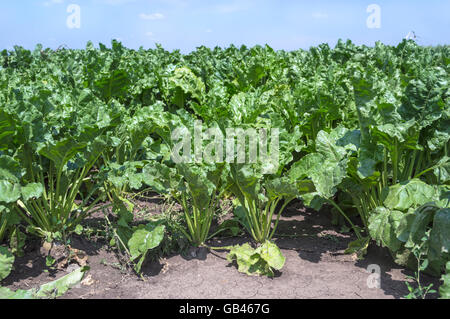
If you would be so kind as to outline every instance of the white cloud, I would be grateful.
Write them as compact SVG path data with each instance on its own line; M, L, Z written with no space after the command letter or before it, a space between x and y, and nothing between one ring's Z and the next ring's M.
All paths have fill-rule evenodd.
M214 31L211 29L206 29L205 32L207 33L211 33Z
M148 37L153 37L153 32L147 32L144 34Z
M165 16L161 13L152 13L150 14L140 13L139 16L140 19L147 20L160 20L165 18Z

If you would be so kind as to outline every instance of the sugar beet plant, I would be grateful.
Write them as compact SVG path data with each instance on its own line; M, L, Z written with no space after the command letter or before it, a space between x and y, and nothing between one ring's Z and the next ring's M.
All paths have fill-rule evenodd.
M162 182L167 184L170 178L178 178L179 182L172 191L172 196L181 206L183 210L186 229L181 228L180 230L193 245L197 247L205 246L207 239L209 239L211 224L218 208L218 203L225 191L223 174L226 170L226 165L204 165L201 167L195 164L178 164L173 168L158 166L147 169L146 173L152 172L152 180L154 181L149 183L153 189L159 189L156 186Z
M192 129L192 118L187 123L182 116L173 115L161 116L164 112L156 105L153 109L148 109L148 112L155 115L153 131L155 135L160 137L170 152L161 162L151 163L144 167L143 172L146 176L145 183L156 191L167 194L177 201L183 210L187 229L179 229L192 244L198 247L205 245L210 233L210 227L217 210L219 201L228 188L227 181L227 176L229 169L227 163L196 163L195 154L179 154L175 154L175 143L172 138L175 130L181 129L178 138L195 135ZM192 149L196 147L189 138L186 145ZM174 161L174 155L182 157Z
M263 178L261 172L249 165L245 165L233 164L231 169L232 183L231 190L238 200L240 204L236 209L236 214L241 217L241 222L255 241L261 244L272 239L275 233L281 214L290 202L301 195L311 192L314 188L313 184L307 180L301 181L291 180L287 177ZM273 218L276 216L275 222L273 224Z
M304 157L295 165L298 174L311 177L318 191L315 195L313 204L320 206L324 202L329 202L339 210L353 227L358 237L357 241L351 244L349 251L364 253L371 239L375 239L390 249L397 261L402 264L409 264L412 256L411 245L407 247L401 244L403 227L414 227L408 219L413 217L406 212L429 202L440 202L441 207L448 207L448 197L449 147L448 130L449 91L448 74L441 66L432 66L426 70L414 68L401 56L415 47L409 42L404 42L396 49L402 54L398 57L389 56L390 67L380 67L380 56L374 60L367 59L368 63L350 65L351 86L354 97L353 106L358 119L356 129L337 128L328 133L324 131L319 132L316 141L316 151ZM363 225L362 229L352 224L346 213L338 206L333 197L341 191L341 198L350 200L350 207L358 212ZM438 265L430 266L426 269L439 273L443 268L448 257L444 257L446 244L439 249ZM430 58L430 52L422 52L423 56L415 59ZM423 225L424 229L433 226L429 223ZM376 50L381 51L383 47L377 44ZM403 74L398 70L404 69ZM345 204L345 200L338 204ZM327 170L326 165L331 164Z
M11 237L27 232L46 237L67 233L106 200L111 202L124 231L124 246L133 247L134 257L140 268L150 246L138 240L144 232L154 232L153 227L133 226L133 199L151 190L179 203L183 211L185 223L180 231L194 246L208 246L211 225L223 195L232 196L234 216L255 244L230 248L229 260L235 260L243 273L271 275L285 263L282 254L274 244L278 220L288 204L297 198L316 210L326 205L354 230L356 238L347 251L363 256L371 242L388 247L397 263L417 269L416 254L429 261L424 271L437 275L444 270L449 250L448 220L450 111L449 72L450 50L448 46L423 47L406 40L394 47L376 43L373 47L357 46L350 42L339 41L334 49L325 44L307 50L275 51L268 46L215 48L201 47L186 55L161 48L130 50L113 40L111 49L102 44L97 49L90 42L84 50L49 50L39 46L32 52L19 47L0 53L0 241L15 242ZM193 140L190 160L180 163L172 159L178 140L171 135L182 126L194 137L196 124L200 121L206 128L217 128L225 134L227 128L279 130L279 160L243 163L199 159ZM211 138L204 129L199 151L207 149ZM424 233L431 234L421 246ZM128 244L137 229L140 233Z
M91 198L96 188L84 194L80 191L85 181L89 179L99 157L106 148L105 131L114 125L112 120L119 115L114 115L114 108L105 109L89 90L77 90L69 91L62 86L57 75L53 79L42 80L38 83L26 82L27 77L38 75L7 68L8 77L2 83L6 93L2 96L5 105L2 109L2 122L4 126L1 149L2 167L2 195L3 209L13 220L18 217L29 226L29 231L50 239L57 233L60 237L64 232L73 230L99 200ZM35 60L36 68L46 68L41 60ZM14 89L17 85L17 81L24 81L19 89ZM98 118L109 119L102 122Z

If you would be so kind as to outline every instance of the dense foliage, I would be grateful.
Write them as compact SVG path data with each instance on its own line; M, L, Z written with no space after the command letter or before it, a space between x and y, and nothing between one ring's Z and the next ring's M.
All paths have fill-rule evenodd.
M306 51L275 51L269 46L216 48L201 47L187 55L166 51L162 48L129 50L113 40L111 49L101 44L98 50L89 42L85 50L49 50L39 46L32 52L19 47L0 53L0 241L13 247L25 233L40 236L49 241L68 236L100 202L111 201L122 226L123 245L141 265L147 251L159 243L164 229L159 226L157 236L152 233L155 227L138 227L134 236L129 225L131 204L127 194L147 188L177 201L183 209L186 226L182 231L193 245L203 246L209 238L211 222L223 196L234 196L236 219L260 246L256 251L249 246L233 248L230 260L236 259L246 273L256 262L259 273L273 273L271 267L279 270L285 262L281 255L273 265L267 256L281 211L294 199L299 198L307 205L318 210L324 205L330 205L354 231L358 238L347 250L363 256L371 240L388 248L399 264L414 266L414 247L419 246L428 261L427 270L437 275L444 271L450 248L450 88L450 47L420 47L415 42L406 40L394 47L377 43L373 48L340 41L334 49L324 44ZM171 137L176 128L184 127L194 135L194 124L200 120L209 128L279 129L279 162L235 163L196 162L193 154L191 163L175 163L170 154L175 146ZM147 244L148 235L159 239ZM275 167L271 175L261 173ZM427 234L426 244L420 241Z

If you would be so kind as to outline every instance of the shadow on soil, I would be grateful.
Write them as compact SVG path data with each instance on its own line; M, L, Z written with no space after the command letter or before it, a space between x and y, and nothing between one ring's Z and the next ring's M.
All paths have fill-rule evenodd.
M144 277L154 277L159 275L162 271L164 267L164 265L158 260L152 260L152 261L144 263L141 270Z
M399 270L404 276L414 276L414 272L396 264L393 260L387 248L383 248L373 244L369 246L367 254L364 259L356 261L355 265L366 270L372 265L380 266L381 275L380 282L381 288L385 293L387 295L391 295L397 298L403 298L409 293L408 289L404 281L400 280L395 280L390 273L394 270ZM423 273L420 274L422 285L427 286L433 283L433 289L438 291L439 284L439 278L433 277ZM439 298L439 294L435 293L436 294L428 294L427 299Z
M1 286L7 286L12 285L23 280L27 279L27 280L36 278L40 276L42 272L46 267L46 262L45 257L41 255L39 249L40 243L36 241L31 243L31 245L27 247L24 256L20 257L16 257L13 266L13 270L10 275L1 282ZM50 275L54 275L50 271Z
M351 233L342 234L339 230L339 228L331 224L331 213L325 209L319 212L306 208L300 202L294 202L286 211L283 215L283 219L279 223L277 232L280 236L274 240L280 248L286 249L297 250L299 258L313 263L317 263L325 261L330 261L331 257L333 262L349 262L349 255L343 253L350 242L357 238ZM354 261L354 265L367 271L369 277L370 274L368 270L369 265L376 265L380 266L381 276L381 288L385 295L389 295L395 298L404 298L409 292L404 281L394 279L391 273L395 271L407 276L413 276L414 272L395 264L388 250L372 244L368 249L367 255L361 260ZM421 282L426 286L433 282L433 289L438 290L439 284L439 278L432 277L425 274L421 274ZM439 294L429 294L427 298L437 298Z
M283 218L279 222L275 236L275 241L280 248L289 249L298 251L299 257L310 262L319 263L322 259L323 254L339 255L345 250L350 242L356 238L351 234L344 234L339 232L338 227L331 225L331 214L325 209L319 212L304 207L298 202L294 202L294 204L285 211Z

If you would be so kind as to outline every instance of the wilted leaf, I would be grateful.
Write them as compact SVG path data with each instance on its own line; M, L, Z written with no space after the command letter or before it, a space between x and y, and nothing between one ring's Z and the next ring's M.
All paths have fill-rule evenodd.
M89 267L81 267L69 274L59 279L46 284L42 285L38 291L36 292L35 297L40 298L56 298L61 296L67 292L68 290L81 282L85 274L85 272L89 270Z
M251 275L265 275L270 277L274 276L273 269L281 270L285 262L285 258L278 247L273 243L268 241L254 250L247 242L246 244L233 246L227 256L227 260L230 262L236 260L238 267L238 271Z

